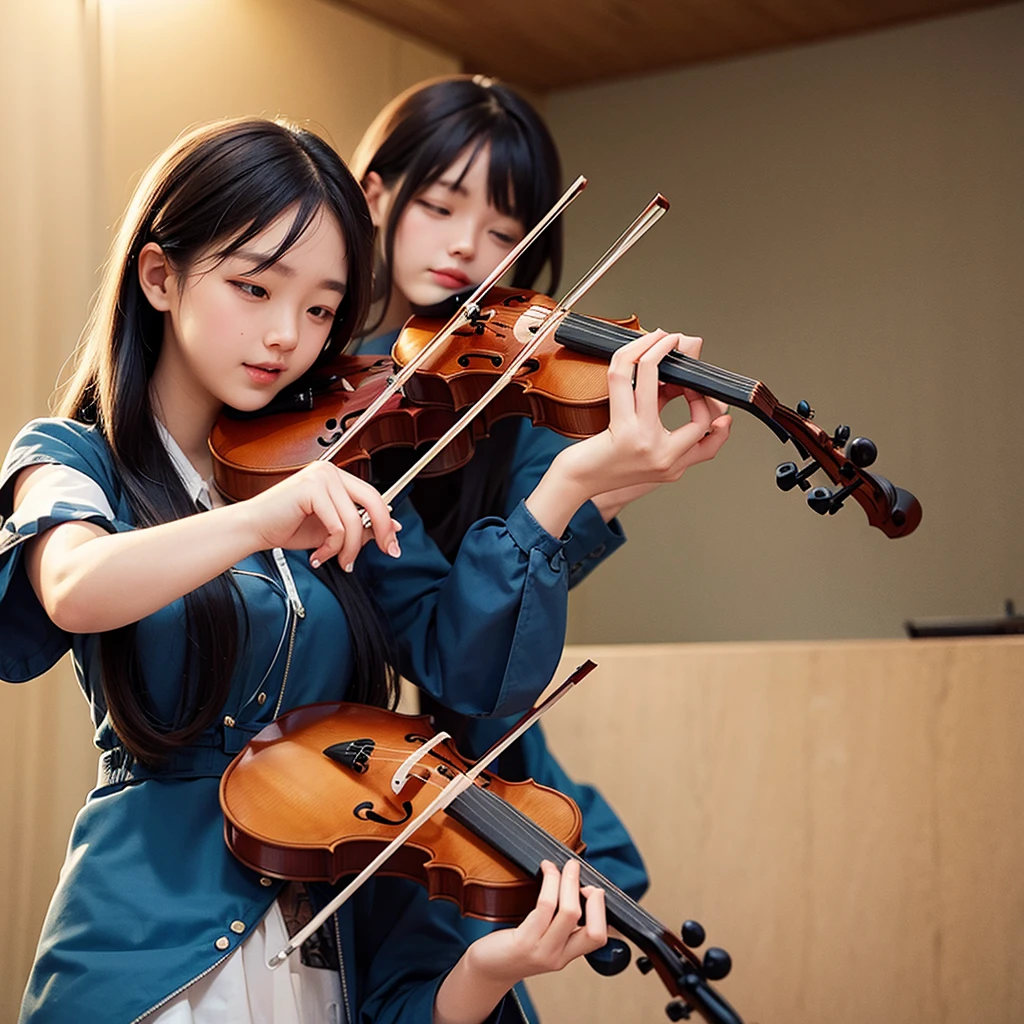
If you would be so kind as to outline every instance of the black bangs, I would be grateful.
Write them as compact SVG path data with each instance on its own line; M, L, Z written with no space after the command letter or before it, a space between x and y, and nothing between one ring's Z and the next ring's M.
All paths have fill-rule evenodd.
M202 252L222 241L227 243L213 255L218 261L228 257L272 224L281 214L295 205L299 208L289 232L273 254L256 269L263 270L281 258L305 232L318 208L329 203L327 191L312 162L302 153L297 136L264 137L255 138L245 136L225 141L222 152L207 156L202 171L175 189L159 207L151 228L152 237L178 266L190 266Z
M252 273L258 274L278 262L299 240L310 226L316 213L323 205L322 198L306 193L299 200L299 208L285 237L273 252L268 254L267 258L252 268ZM282 213L293 205L294 201L285 203L281 209L272 214L260 213L251 222L249 227L215 255L217 262L226 259L263 231Z

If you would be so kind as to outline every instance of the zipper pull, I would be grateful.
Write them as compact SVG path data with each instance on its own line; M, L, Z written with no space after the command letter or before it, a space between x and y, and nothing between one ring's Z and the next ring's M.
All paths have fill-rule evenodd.
M282 549L274 548L272 553L283 582L291 608L299 618L305 618L305 610L298 593L297 588Z

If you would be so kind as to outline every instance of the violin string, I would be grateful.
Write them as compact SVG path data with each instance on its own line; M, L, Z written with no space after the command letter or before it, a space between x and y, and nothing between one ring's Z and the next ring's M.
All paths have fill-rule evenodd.
M678 352L672 352L666 357L670 363L687 369L692 373L706 377L709 381L721 383L750 390L759 382L752 379ZM641 336L640 332L612 324L605 324L577 314L570 314L566 319L566 324L597 340L614 343L619 347Z
M462 807L471 806L479 823L490 825L495 832L515 842L538 859L549 859L561 868L568 859L581 860L581 881L603 888L620 904L619 917L636 926L648 926L655 921L616 886L564 844L542 828L526 814L493 793L478 788L462 793L456 802ZM634 908L642 916L633 913Z
M610 908L620 920L652 938L658 938L665 927L637 904L625 893L568 847L542 828L526 814L493 793L475 787L461 794L453 803L463 807L471 807L481 824L489 824L495 832L515 842L538 859L549 859L561 869L570 858L581 862L581 883L604 888Z
M642 336L642 332L575 313L571 313L566 318L566 324L574 326L582 331L600 339L617 342L622 345ZM742 375L690 357L685 357L689 362L698 363L701 370L724 381L726 380L738 385L753 387L757 381ZM670 356L683 356L683 353L670 353Z
M709 381L727 384L752 390L758 382L753 379L693 358L681 353L670 353L666 358L675 365L683 367L696 374L705 376ZM620 325L608 324L573 312L566 317L566 324L573 326L599 340L617 342L619 347L641 336L641 333Z

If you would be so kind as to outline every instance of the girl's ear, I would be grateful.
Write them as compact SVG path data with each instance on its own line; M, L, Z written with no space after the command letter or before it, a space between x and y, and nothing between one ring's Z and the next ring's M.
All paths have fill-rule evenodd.
M379 230L383 228L386 221L387 210L390 204L391 190L386 188L380 175L374 171L369 171L363 180L362 185L364 191L374 227Z
M150 304L158 311L166 312L172 308L173 296L176 284L176 277L162 248L153 241L143 247L138 256L138 273L140 285Z

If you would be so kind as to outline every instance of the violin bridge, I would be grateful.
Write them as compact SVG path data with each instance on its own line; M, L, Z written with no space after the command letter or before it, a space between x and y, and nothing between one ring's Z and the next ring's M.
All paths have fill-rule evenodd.
M425 743L415 748L394 773L391 780L391 788L393 793L398 794L402 792L412 770L432 749L445 740L450 738L450 734L446 732L441 732L431 738ZM422 785L423 780L419 779Z

